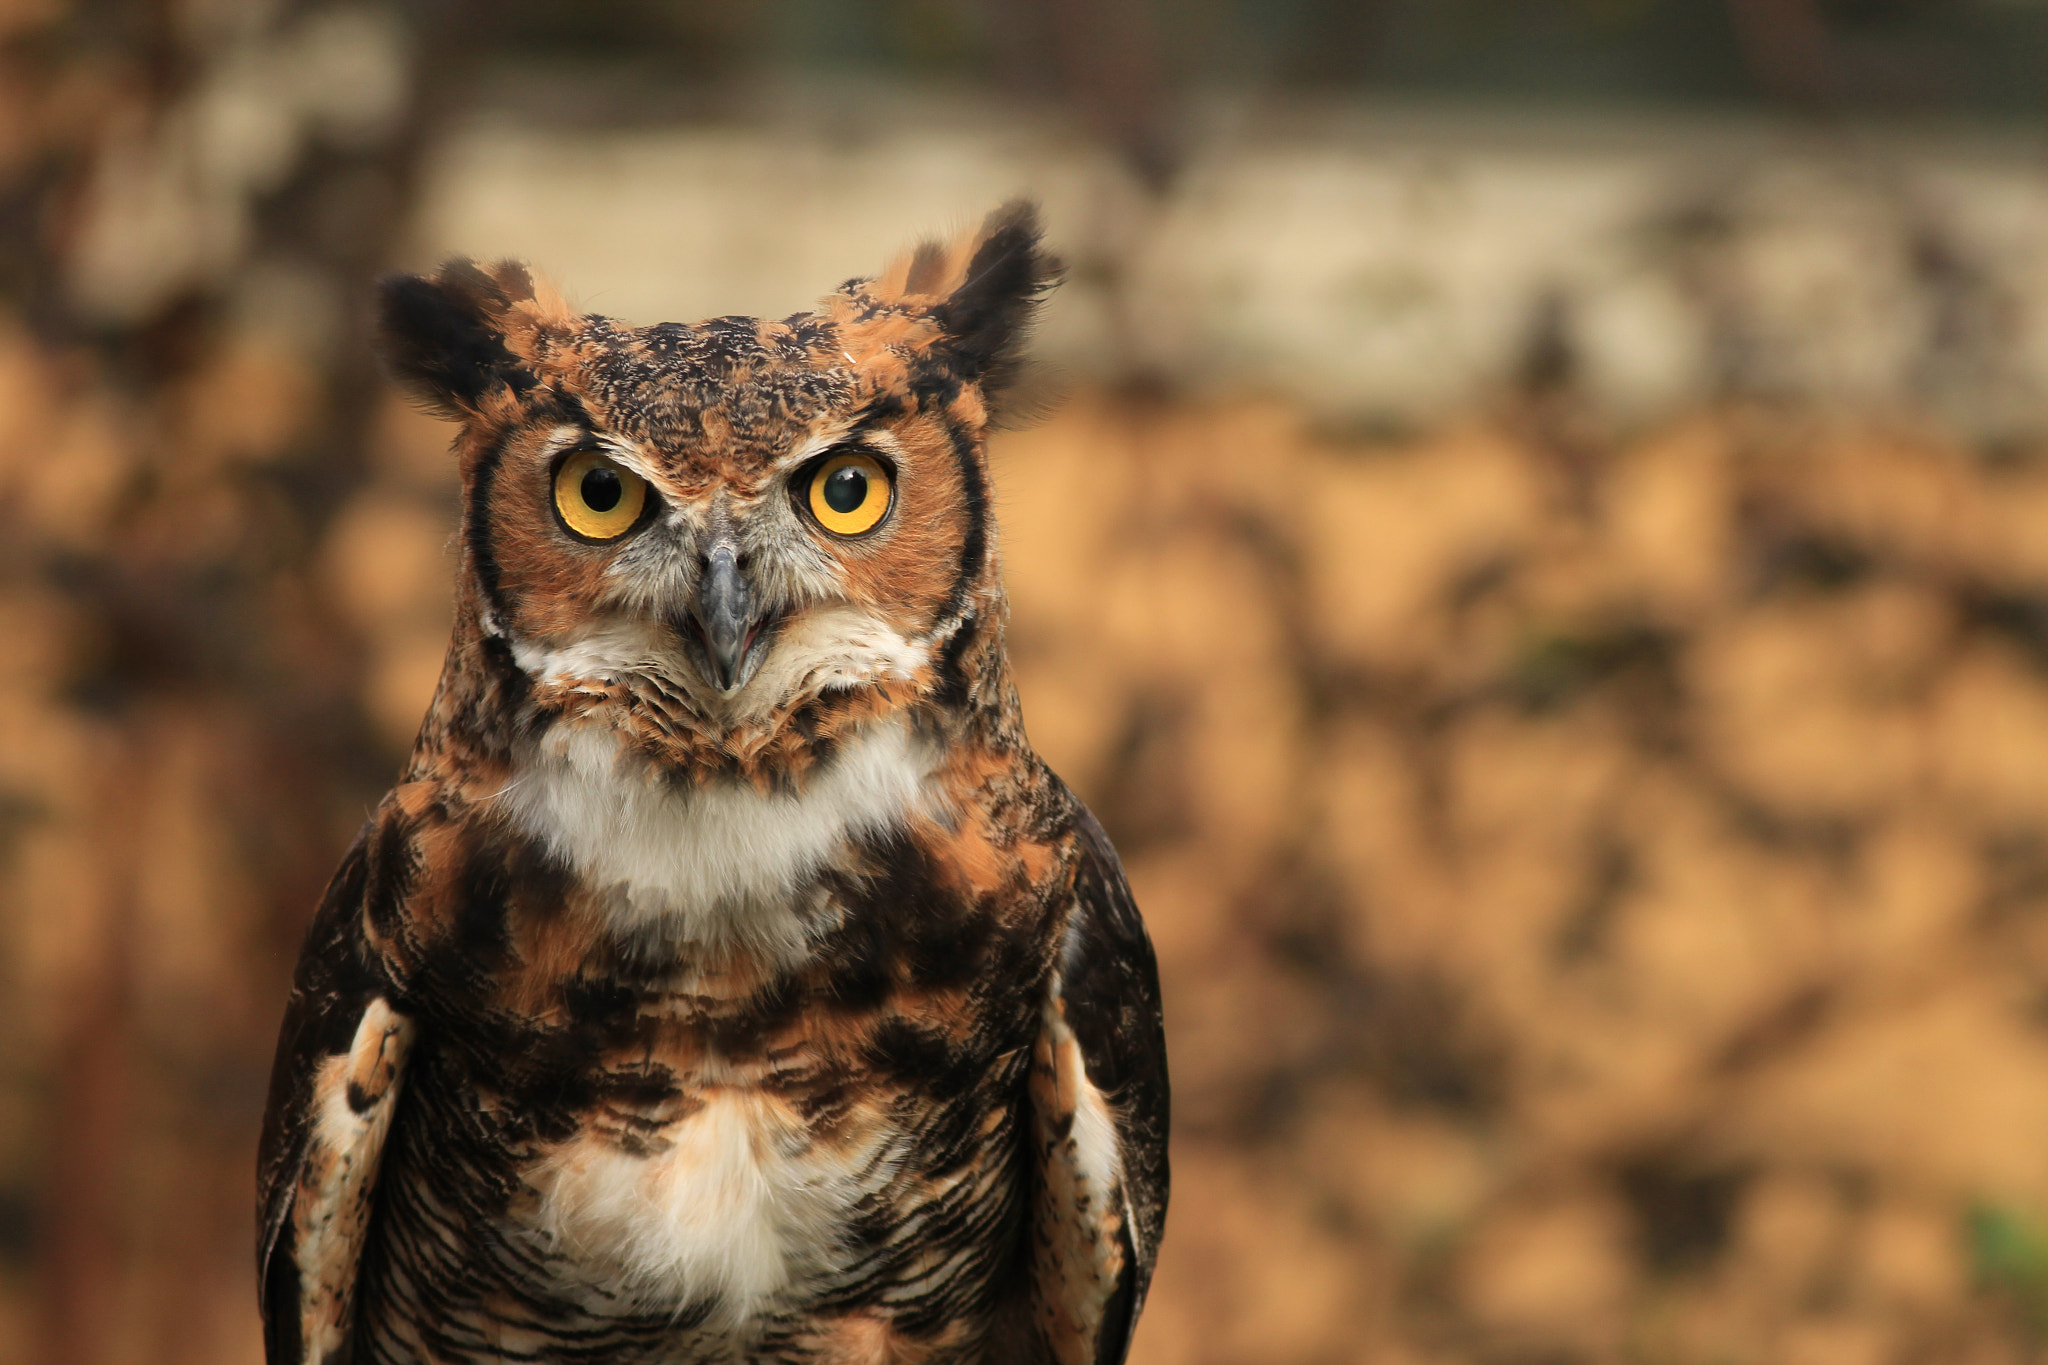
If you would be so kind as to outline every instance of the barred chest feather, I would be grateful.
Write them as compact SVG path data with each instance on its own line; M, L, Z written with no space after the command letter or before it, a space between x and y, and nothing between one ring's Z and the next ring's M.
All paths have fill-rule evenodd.
M741 782L680 790L643 775L601 727L562 727L536 745L504 798L517 826L568 866L601 908L607 932L668 967L637 1005L641 1025L627 1045L593 1061L615 1081L568 1139L547 1144L519 1173L528 1194L507 1209L513 1232L587 1293L588 1306L672 1314L702 1311L704 1330L742 1333L758 1318L801 1306L862 1273L863 1246L916 1222L913 1206L943 1194L916 1175L933 1161L917 1104L862 1071L859 1055L873 1039L875 1017L836 1018L813 1007L773 1021L748 1019L762 979L802 977L847 912L844 877L863 842L885 838L946 805L934 784L934 750L895 718L869 727L794 793L763 792ZM1010 1113L991 1106L978 1134L991 1160L966 1162L953 1195L1003 1206ZM715 967L736 957L754 968L736 973Z

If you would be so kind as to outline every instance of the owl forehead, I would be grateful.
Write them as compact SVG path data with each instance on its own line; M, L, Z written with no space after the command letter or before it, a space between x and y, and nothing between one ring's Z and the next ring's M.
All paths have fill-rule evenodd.
M643 446L685 483L728 479L763 472L802 446L821 427L842 424L885 389L897 387L888 377L903 374L907 349L898 344L876 355L876 339L862 320L803 314L780 320L730 315L695 324L667 323L636 329L602 317L587 317L569 337L556 339L541 366L555 386L574 394L597 425Z

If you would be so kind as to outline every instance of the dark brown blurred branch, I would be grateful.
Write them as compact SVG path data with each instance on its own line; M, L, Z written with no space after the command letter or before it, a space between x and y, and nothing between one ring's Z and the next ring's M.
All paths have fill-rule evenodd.
M1839 95L1838 74L1829 31L1817 0L1729 0L1737 35L1751 75L1764 90L1778 99L1803 107L1821 109L1830 106Z
M1178 169L1181 152L1173 122L1170 92L1157 17L1149 0L1009 0L997 7L1005 40L1005 62L1013 76L1035 65L1033 49L1042 49L1052 90L1078 110L1095 134L1120 152L1149 188L1162 191Z
M93 821L106 855L95 863L94 945L73 997L73 1013L58 1059L57 1103L50 1122L52 1154L50 1176L45 1189L42 1305L44 1342L42 1359L50 1365L89 1365L108 1358L125 1258L127 1143L133 1125L137 868L141 800L149 785L147 765L132 733L115 730L105 734Z

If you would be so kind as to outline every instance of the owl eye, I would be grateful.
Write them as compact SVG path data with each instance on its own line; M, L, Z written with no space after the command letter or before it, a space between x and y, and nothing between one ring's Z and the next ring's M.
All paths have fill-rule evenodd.
M848 452L827 457L812 470L806 501L813 518L826 530L842 537L859 535L873 529L890 509L893 485L888 472L878 460L864 453Z
M597 451L580 451L567 458L555 473L554 494L556 510L566 528L577 537L593 541L615 540L638 524L647 502L647 485L642 478Z

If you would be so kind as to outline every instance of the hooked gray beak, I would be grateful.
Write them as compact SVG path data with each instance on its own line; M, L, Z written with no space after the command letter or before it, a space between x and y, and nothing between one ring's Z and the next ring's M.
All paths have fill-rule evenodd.
M743 686L759 667L771 643L772 625L759 612L748 580L740 566L737 548L723 539L712 547L684 623L683 635L694 663L717 690L728 695Z

